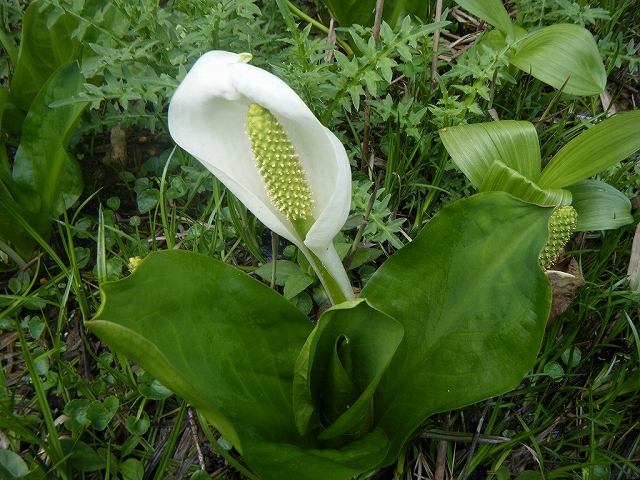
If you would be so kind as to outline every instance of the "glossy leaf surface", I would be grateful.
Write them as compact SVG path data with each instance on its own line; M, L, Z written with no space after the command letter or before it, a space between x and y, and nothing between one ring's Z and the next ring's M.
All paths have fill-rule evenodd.
M328 448L313 435L301 436L297 430L292 406L294 366L297 356L314 326L298 309L272 290L236 269L213 259L186 251L164 251L149 255L131 275L122 281L102 284L103 307L87 326L109 344L140 364L163 384L198 408L235 447L241 450L248 462L265 480L281 478L320 479L327 478L346 479L380 462L388 449L387 436L381 431L375 431L340 449ZM298 476L281 476L283 471L296 470L301 463L307 466L298 471Z
M570 205L572 199L571 192L565 189L542 189L526 177L505 165L501 161L495 160L491 168L487 173L483 182L480 188L481 191L503 191L508 193L527 202L542 205Z
M339 435L360 436L372 422L373 396L382 375L388 366L403 336L403 329L398 322L368 305L364 298L336 306L324 313L302 351L296 364L296 377L294 381L294 406L299 430L318 429L322 431L319 438L328 439ZM308 423L313 413L315 422L312 426Z
M11 92L10 97L15 106L26 112L42 87L59 67L70 61L79 59L82 51L82 43L76 39L72 38L72 33L79 22L68 15L62 14L53 24L49 24L49 11L44 9L41 0L30 3L23 17L23 26L17 65L15 67L15 72L11 80Z
M58 216L75 202L81 193L83 185L82 174L77 160L66 151L70 135L80 115L88 103L81 102L54 108L49 106L53 101L72 96L84 90L83 84L84 79L76 62L71 62L59 68L44 86L34 101L24 122L20 145L16 153L13 170L13 179L21 188L33 190L37 194L30 209L47 213L54 217Z
M285 412L290 411L291 395L289 388L293 373L293 365L301 347L314 326L303 314L276 293L238 270L209 258L183 251L163 251L151 255L144 260L133 274L122 281L102 284L103 306L94 319L86 325L109 343L142 365L165 386L186 398L204 413L236 447L241 448L239 435L230 422L239 420L279 439L296 429L293 421Z
M606 85L606 73L595 41L591 33L583 27L571 24L557 24L548 26L525 37L518 46L516 52L510 59L511 64L526 72L557 89L564 87L563 92L576 96L597 95L603 91Z
M387 260L373 276L361 293L375 308L398 320L404 327L404 338L380 383L376 400L376 425L388 433L392 443L386 462L390 463L396 458L407 438L425 418L437 412L453 409L508 391L518 384L534 362L542 339L550 307L550 287L538 264L538 256L547 240L547 225L552 209L524 203L503 193L494 192L477 195L454 203L437 214L414 240Z
M82 173L76 159L66 151L70 135L87 103L80 103L53 108L48 106L56 100L73 96L82 90L84 78L75 62L70 62L56 71L42 88L33 102L24 122L20 145L16 153L11 174L8 168L0 167L0 237L11 241L20 255L28 257L37 244L27 230L18 224L14 214L22 217L41 237L48 238L53 219L59 216L78 199L83 187Z
M158 380L199 409L243 455L249 466L264 479L345 480L394 461L417 426L433 413L473 403L515 387L530 368L537 354L550 306L549 284L538 266L538 256L547 238L547 223L552 210L519 201L503 192L490 192L459 201L438 212L416 239L385 262L356 301L343 303L325 312L315 327L300 311L272 290L231 266L197 254L173 250L150 254L128 278L101 285L102 306L95 318L86 324L90 330L144 368Z
M534 173L533 164L539 169L540 157L537 136L533 125L527 122L500 121L471 125L463 125L442 129L440 133L443 143L456 164L482 191L505 191L528 202L544 205L573 205L578 214L578 230L611 229L631 222L630 203L620 192L599 182L581 182L585 179L602 171L629 156L640 149L640 110L620 114L605 120L580 134L563 147L551 160L541 173ZM579 194L577 198L571 198L574 192Z

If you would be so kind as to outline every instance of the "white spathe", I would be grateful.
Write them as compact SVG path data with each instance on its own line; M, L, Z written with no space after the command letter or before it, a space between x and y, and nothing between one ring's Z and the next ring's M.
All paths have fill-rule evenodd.
M322 125L296 93L279 78L259 68L246 64L251 58L251 54L239 54L223 51L210 51L198 59L177 89L170 102L168 116L170 134L178 145L195 157L209 170L259 219L270 229L293 242L306 253L307 248L314 253L333 275L338 267L332 240L344 224L349 212L351 196L351 175L349 162L344 147L334 134ZM256 165L245 125L249 106L253 102L271 111L282 126L297 153L308 180L312 196L314 223L303 240L292 224L269 200L263 179ZM335 278L341 285L345 282Z

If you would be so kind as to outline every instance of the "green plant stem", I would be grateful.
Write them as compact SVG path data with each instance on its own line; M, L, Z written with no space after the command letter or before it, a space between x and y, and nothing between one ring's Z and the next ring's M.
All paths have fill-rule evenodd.
M187 407L187 401L182 401L178 414L175 420L168 439L164 454L161 458L155 473L154 480L158 480L163 478L168 466L173 451L178 441L178 438L181 432L181 428Z
M353 290L344 267L337 254L331 245L325 252L324 259L320 259L318 255L307 248L300 248L307 258L321 281L333 305L354 299ZM308 232L315 222L314 218L310 217L304 219L290 220L296 231L302 239L306 238Z
M26 263L18 253L1 240L0 241L0 250L7 254L16 264L20 269L26 266Z
M159 202L162 222L168 249L174 248L175 243L175 231L173 227L173 221L169 222L165 204L167 185L166 179L169 166L177 147L174 147L169 156L164 166L161 178L160 188L161 196Z
M288 0L283 0L290 11L303 20L309 23L319 30L326 34L329 34L329 30L326 26L310 17L295 6ZM343 40L337 37L336 36L336 40L345 51L348 55L352 55L353 51L349 45Z
M332 268L333 275L324 263L311 250L307 250L302 253L304 253L314 269L326 291L333 305L339 304L355 298L354 294L346 273L339 259L335 253L337 262L340 268Z

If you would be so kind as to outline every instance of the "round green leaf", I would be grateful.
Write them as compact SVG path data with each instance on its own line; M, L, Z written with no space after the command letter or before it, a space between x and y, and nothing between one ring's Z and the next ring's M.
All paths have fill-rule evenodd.
M148 188L142 192L139 196L138 201L138 210L142 213L147 213L156 206L160 198L160 193L158 189L154 188Z
M578 366L581 360L581 353L579 349L575 346L571 346L564 351L561 356L562 361L570 368L574 368Z
M105 429L117 411L119 403L116 397L108 397L102 402L97 400L90 403L86 412L86 417L95 429L101 431Z
M118 470L122 476L123 480L142 480L144 473L144 469L143 465L140 460L133 458L129 458L124 461L118 464Z
M200 470L196 472L190 477L190 480L210 480L211 477L209 475L205 470Z
M546 363L543 368L543 372L547 375L551 377L555 381L560 381L564 376L564 370L560 364L554 361Z
M22 458L16 453L10 450L0 449L0 477L9 480L17 479L26 475L29 473L29 468Z
M125 425L126 429L133 435L139 436L144 435L147 431L150 425L150 420L148 415L146 412L142 412L141 419L134 416L126 418Z
M105 459L91 447L84 442L77 439L64 438L60 440L63 453L72 467L82 472L91 472L104 469L107 463Z

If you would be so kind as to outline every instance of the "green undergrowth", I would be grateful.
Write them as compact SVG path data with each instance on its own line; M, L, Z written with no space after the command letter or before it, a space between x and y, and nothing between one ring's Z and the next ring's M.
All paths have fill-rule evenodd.
M192 409L122 355L111 351L82 326L100 307L99 283L125 277L151 251L176 248L195 251L220 259L272 285L312 319L325 307L326 296L304 256L265 228L197 162L173 145L166 130L166 107L174 89L200 54L211 49L253 52L253 64L273 72L289 83L317 115L344 143L353 167L353 190L350 219L334 242L356 287L361 288L390 254L401 248L445 205L476 192L439 143L438 128L496 118L533 121L539 131L543 159L549 158L578 133L607 116L599 97L571 98L513 68L496 52L465 43L451 48L450 42L482 28L462 20L454 3L445 1L437 75L431 75L435 25L408 20L382 30L376 47L369 27L339 28L338 35L355 53L329 44L325 33L290 13L284 2L230 1L109 2L40 0L43 25L66 19L74 25L70 35L83 47L78 59L87 88L73 98L59 98L59 105L90 102L68 147L82 169L83 195L55 222L50 238L42 238L26 221L14 217L15 225L34 235L38 245L29 258L22 258L4 241L0 247L0 478L71 479L257 478L242 464L242 457ZM634 223L616 230L575 234L565 248L565 258L574 260L585 280L566 310L550 324L536 365L516 390L483 403L429 418L395 465L371 474L372 480L433 478L442 467L445 479L640 479L640 292L629 285L628 272L634 234L639 219L640 171L637 160L632 158L598 176L632 199ZM637 106L640 77L638 49L640 8L629 2L611 0L526 2L510 2L517 23L529 29L562 21L586 26L594 34L608 75L611 105L622 112ZM8 87L21 37L23 3L16 0L0 4L0 82ZM19 131L7 129L2 138L9 168L20 140ZM295 5L328 25L328 12L320 2L300 1Z

